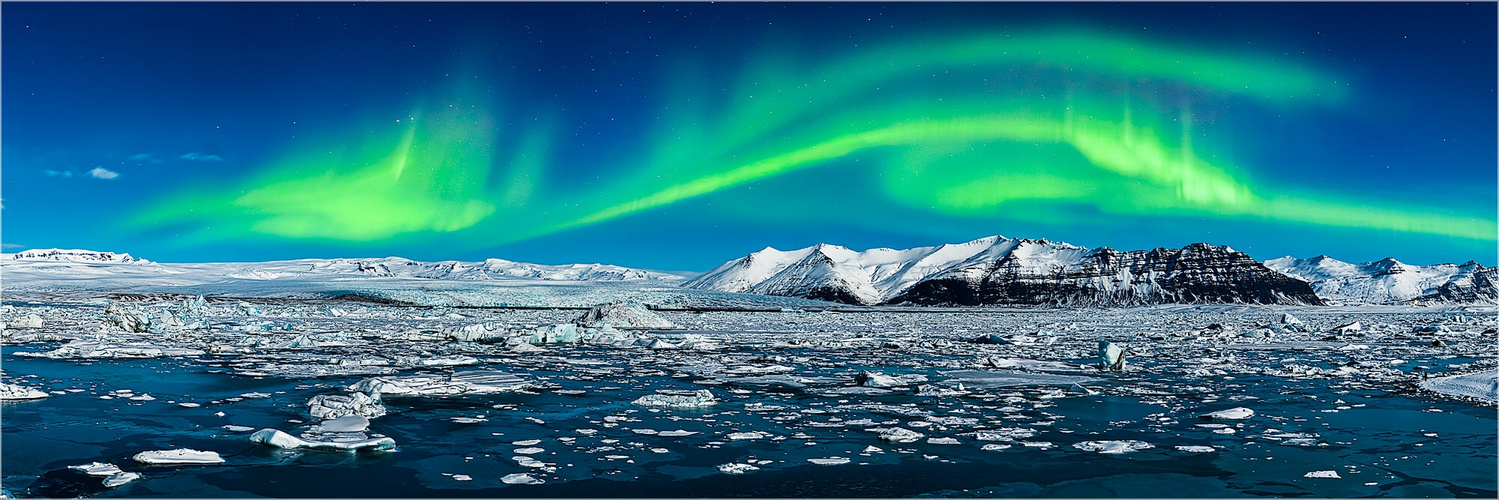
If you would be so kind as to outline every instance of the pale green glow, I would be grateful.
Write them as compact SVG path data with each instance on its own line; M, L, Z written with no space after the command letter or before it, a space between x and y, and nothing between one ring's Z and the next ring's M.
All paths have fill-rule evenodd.
M614 138L619 147L591 160L608 166L583 179L565 161L580 161L552 142L551 126L535 125L502 133L472 88L449 96L467 105L439 107L406 124L369 126L332 148L289 152L240 188L211 187L160 200L134 220L141 225L212 224L192 237L202 240L255 236L340 242L374 242L451 232L471 247L487 247L607 222L817 167L875 178L861 210L873 218L895 206L973 220L1023 220L1072 225L1077 217L1045 206L1088 206L1103 214L1257 220L1460 237L1488 241L1498 238L1492 214L1440 214L1430 207L1345 196L1333 190L1298 189L1252 183L1241 173L1255 171L1220 155L1223 138L1202 137L1193 127L1192 107L1228 94L1280 109L1343 103L1345 83L1311 68L1081 31L1019 36L987 34L855 50L811 64L800 64L797 53L767 51L728 83L705 79L708 72L684 60L668 88L658 126L639 137ZM813 197L834 186L785 186L784 197Z

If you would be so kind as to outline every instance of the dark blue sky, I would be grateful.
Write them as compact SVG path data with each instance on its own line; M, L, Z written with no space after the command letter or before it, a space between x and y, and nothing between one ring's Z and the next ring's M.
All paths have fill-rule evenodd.
M74 247L127 252L159 261L252 260L309 257L400 255L423 260L501 258L545 263L600 262L664 269L702 270L767 245L785 249L824 241L859 248L931 245L999 234L1137 249L1204 241L1234 246L1260 259L1325 254L1353 262L1392 256L1411 263L1495 261L1496 151L1495 3L975 4L689 4L5 3L3 8L2 238L8 249ZM898 125L954 118L1026 124L1029 131L960 139L924 126L918 139L876 144L746 177L738 168ZM1125 124L1154 127L1159 142L1098 145ZM1277 81L1304 77L1340 94L1268 95ZM1072 114L1091 114L1100 136L1076 135ZM1184 150L1197 158L1180 164L1148 162L1157 151L1178 158ZM1065 138L1036 140L1035 131L1052 128Z

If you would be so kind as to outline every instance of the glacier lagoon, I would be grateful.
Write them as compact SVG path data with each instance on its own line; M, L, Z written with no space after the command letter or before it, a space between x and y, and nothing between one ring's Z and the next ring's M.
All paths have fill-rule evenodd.
M3 403L3 486L9 496L176 497L272 496L387 497L790 497L1001 496L1005 497L1496 496L1496 444L1493 393L1453 398L1420 389L1423 378L1494 370L1494 316L1482 308L1335 308L1243 306L1167 306L1131 309L860 311L824 312L656 311L678 329L626 330L578 328L579 309L399 307L336 301L184 301L163 296L131 302L8 303L6 322L35 315L43 326L5 331L4 382L47 392L48 398ZM276 448L249 440L255 430L270 428L305 437L320 420L309 413L310 400L384 387L363 437L393 439L394 450L342 452ZM225 463L206 465L144 465L131 459L145 450L216 451ZM113 487L70 466L109 463L141 477ZM1098 341L1123 345L1128 362L1123 373L1098 369ZM135 312L154 323L146 332L123 333L116 318ZM1211 419L1206 414L1239 408L1253 411L1244 420ZM661 399L711 404L652 405Z

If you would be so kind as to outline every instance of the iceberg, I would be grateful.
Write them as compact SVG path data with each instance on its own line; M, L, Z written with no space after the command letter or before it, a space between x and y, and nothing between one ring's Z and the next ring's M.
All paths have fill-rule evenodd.
M362 380L348 387L351 391L392 396L443 396L473 394L490 394L515 391L527 388L529 384L519 377L504 372L484 370L457 372L447 376L437 375L418 375L402 377L376 377Z
M319 424L309 429L309 432L318 433L327 433L360 432L367 430L370 422L366 416L360 415L350 415L326 420Z
M690 396L682 395L671 395L655 394L643 396L635 400L631 403L638 406L666 408L695 408L714 405L717 401L713 394L707 389L700 389Z
M1134 440L1121 440L1109 441L1105 440L1103 441L1086 441L1074 444L1074 448L1085 451L1090 451L1105 454L1114 454L1127 453L1145 449L1155 448L1152 444L1147 442Z
M30 388L12 384L4 383L0 383L0 401L30 400L46 398L50 396L45 392Z
M508 485L532 485L543 484L544 481L529 474L521 473L515 473L504 476L500 479L501 482Z
M275 429L266 428L255 432L248 438L253 442L284 449L305 449L349 452L362 450L379 451L395 449L395 441L388 437L344 441L338 440L316 441L305 440Z
M1248 408L1241 407L1231 408L1232 409L1221 410L1201 415L1201 418L1213 420L1241 420L1250 418L1254 415L1254 411Z
M917 441L923 438L924 434L900 427L893 427L895 428L884 429L878 432L878 438L885 441L900 443L908 443Z
M35 314L29 314L25 317L17 320L5 326L15 328L43 328L43 322L42 318Z
M309 413L312 417L322 419L335 419L355 415L363 416L369 418L376 418L387 414L386 408L380 403L380 394L374 391L373 396L362 392L356 392L352 396L334 395L322 395L314 396L308 403Z
M172 450L157 450L140 452L133 456L134 460L143 464L156 465L190 465L217 464L225 462L216 451L200 451L189 449L174 449Z
M641 304L622 301L617 301L612 303L599 305L592 308L574 322L581 326L591 328L602 328L607 325L617 329L675 329L679 327L647 309Z
M1099 343L1098 354L1101 368L1106 371L1124 371L1126 363L1124 355L1124 348L1111 342L1101 340Z
M69 466L69 469L75 470L93 476L103 476L103 486L107 488L114 488L139 479L142 475L132 472L124 472L116 466L112 464L98 462L85 465Z

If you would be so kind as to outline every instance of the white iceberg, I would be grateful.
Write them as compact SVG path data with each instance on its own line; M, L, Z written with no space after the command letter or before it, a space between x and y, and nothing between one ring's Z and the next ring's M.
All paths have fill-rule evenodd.
M381 403L379 393L375 392L374 396L361 392L357 392L350 396L336 395L322 395L314 396L308 403L309 413L312 417L322 419L334 419L354 415L358 415L370 418L377 418L386 414L386 409Z
M808 458L807 462L817 465L840 465L849 463L851 460L847 457L828 457L824 458Z
M731 474L742 474L751 471L759 470L759 467L750 464L742 463L730 463L726 464L717 465L717 469L724 473Z
M224 459L216 452L210 451L201 451L189 449L174 449L172 450L157 450L140 452L133 456L134 460L141 463L153 465L171 465L184 464L188 465L215 464L223 463Z
M503 372L484 370L458 372L448 376L436 375L418 375L402 377L376 377L362 380L348 387L349 390L365 393L377 393L387 396L443 396L473 394L489 394L516 391L530 386L522 378Z
M47 393L39 390L17 385L5 383L0 383L0 401L29 400L40 399L50 397Z
M267 428L255 432L249 437L250 441L284 449L306 449L336 451L353 451L364 450L379 451L395 449L395 441L388 437L345 441L341 440L317 441L305 440L275 429Z
M1152 444L1147 442L1134 440L1104 440L1100 441L1086 441L1074 444L1074 448L1085 451L1090 451L1105 454L1114 454L1127 453L1141 450L1155 448Z
M318 433L353 432L364 432L368 427L370 422L367 416L355 414L326 420L315 426L309 429L309 432Z
M1305 473L1303 477L1308 478L1322 478L1339 479L1342 477L1334 470L1322 470L1320 471L1313 471Z
M684 395L671 395L655 394L643 396L635 400L631 403L637 406L669 408L695 408L714 405L718 401L708 389L700 389L690 396Z
M1254 411L1248 408L1242 407L1236 407L1228 409L1216 411L1201 415L1200 418L1215 420L1242 420L1250 418L1254 415Z
M1099 343L1098 353L1101 369L1108 371L1124 371L1126 366L1124 354L1125 349L1111 342L1101 340Z
M502 483L509 485L532 485L543 484L544 480L535 477L524 473L515 473L504 476L500 479Z
M578 325L590 328L602 328L607 325L617 329L672 329L680 328L639 304L621 301L617 301L612 303L599 305L592 308L582 316L575 321Z
M43 328L43 322L42 318L35 314L28 314L26 317L18 319L6 325L7 327L16 328Z
M907 443L917 441L924 437L924 434L900 427L896 427L881 430L878 434L878 438L885 441L900 443Z

